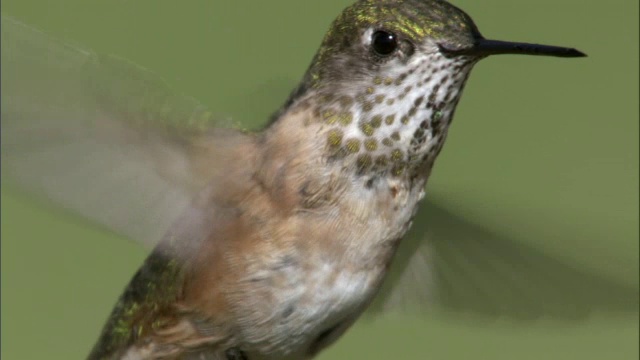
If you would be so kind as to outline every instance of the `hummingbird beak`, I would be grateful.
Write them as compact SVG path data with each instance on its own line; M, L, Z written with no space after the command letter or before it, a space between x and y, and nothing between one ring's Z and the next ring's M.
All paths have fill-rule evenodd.
M452 55L468 55L481 57L485 57L490 55L505 54L518 54L563 57L586 57L586 54L573 48L559 47L555 46L534 44L518 42L513 42L494 40L479 38L472 47L461 49L453 49L441 44L440 48L444 53Z

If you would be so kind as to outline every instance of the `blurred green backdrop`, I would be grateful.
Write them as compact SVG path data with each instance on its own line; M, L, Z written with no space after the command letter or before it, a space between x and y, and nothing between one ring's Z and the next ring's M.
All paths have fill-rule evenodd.
M447 143L430 184L428 195L492 230L519 239L575 265L636 287L638 282L638 2L634 0L591 1L567 0L514 1L502 0L482 1L458 0L454 3L471 14L486 37L573 46L587 52L590 58L578 60L508 56L492 58L479 64L471 77ZM3 0L1 11L51 34L102 53L114 53L159 73L174 87L197 98L217 111L250 125L260 124L279 104L307 67L328 25L349 0L273 1L63 0ZM2 189L2 358L7 359L76 359L85 357L121 290L147 253L140 246L95 228L70 216L59 214ZM638 320L636 316L598 316L574 326L540 323L522 327L500 322L480 323L433 315L421 317L391 317L372 322L360 322L320 359L638 359Z

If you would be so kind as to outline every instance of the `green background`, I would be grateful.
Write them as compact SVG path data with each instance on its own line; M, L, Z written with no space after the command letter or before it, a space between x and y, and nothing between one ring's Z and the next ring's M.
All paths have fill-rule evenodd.
M632 0L590 1L568 0L517 1L501 0L482 1L460 0L454 2L473 16L485 37L573 46L587 52L590 58L577 60L508 56L486 59L475 68L457 112L453 128L430 183L429 195L471 220L501 234L521 240L567 262L636 288L638 281L638 1ZM249 124L264 122L305 70L330 22L349 1L296 1L112 0L108 1L74 0L3 0L1 11L50 33L102 53L114 53L159 73L176 89L192 95L220 113ZM7 359L78 359L87 354L117 296L145 256L145 249L64 214L59 214L2 189L2 358ZM638 314L599 315L573 326L543 322L521 326L502 321L482 322L432 314L423 316L399 316L360 322L320 359L638 359Z

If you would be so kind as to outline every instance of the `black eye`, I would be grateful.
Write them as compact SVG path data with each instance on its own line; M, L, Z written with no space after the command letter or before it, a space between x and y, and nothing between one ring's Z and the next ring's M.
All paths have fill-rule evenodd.
M395 51L398 47L398 42L397 38L394 34L384 31L376 31L372 36L372 42L371 42L373 50L378 54L384 56L389 55Z

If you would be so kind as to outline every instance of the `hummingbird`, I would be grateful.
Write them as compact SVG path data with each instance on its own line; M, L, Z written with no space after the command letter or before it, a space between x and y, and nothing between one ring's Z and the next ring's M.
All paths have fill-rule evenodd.
M114 56L99 56L52 39L14 20L3 17L3 62L2 78L3 154L8 160L6 167L23 183L37 188L52 199L120 232L155 246L120 296L88 358L92 360L115 359L311 359L340 338L374 302L425 195L425 187L444 142L470 72L477 62L491 55L506 54L582 57L587 55L572 48L485 39L467 13L443 0L360 0L345 9L332 24L302 80L262 129L253 131L216 124L213 113L188 96L175 97L147 71ZM143 204L141 213L102 212L113 196ZM87 165L82 171L51 177L37 175L60 169L59 162ZM43 150L28 159L19 154L21 149L38 149L42 141L56 145L55 151ZM157 220L153 236L140 235L139 218ZM126 191L110 184L131 180L139 185ZM78 100L71 112L65 105L71 99ZM26 98L39 100L39 107L22 101ZM163 197L147 197L147 189ZM95 192L104 195L97 204ZM49 55L33 57L39 51Z

